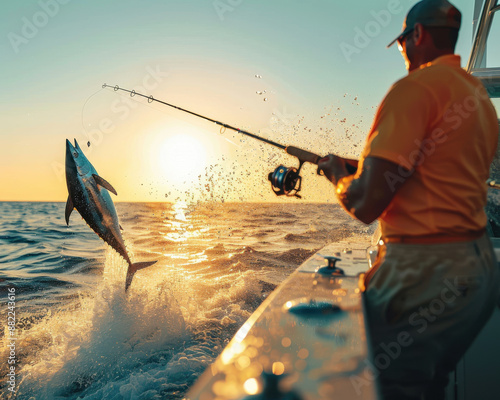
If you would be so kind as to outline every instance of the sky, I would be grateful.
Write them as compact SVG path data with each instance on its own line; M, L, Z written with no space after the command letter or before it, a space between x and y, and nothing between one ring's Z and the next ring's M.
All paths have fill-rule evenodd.
M0 201L66 201L67 195L64 167L66 139L76 139L100 175L114 186L118 193L114 201L274 201L278 199L272 191L267 177L279 164L297 168L298 161L281 150L231 131L221 132L216 125L162 105L102 87L104 83L134 90L260 135L282 144L297 146L321 155L332 153L353 157L359 156L377 106L392 83L406 75L403 59L396 46L386 49L386 45L399 34L406 13L416 1L410 0L315 1L291 0L88 0L24 0L3 4L0 19L0 43L2 87L0 91ZM307 163L302 170L302 201L321 202L334 201L334 189L325 178L317 176L313 165ZM464 15L457 51L465 65L471 48L473 0L455 0L455 4Z

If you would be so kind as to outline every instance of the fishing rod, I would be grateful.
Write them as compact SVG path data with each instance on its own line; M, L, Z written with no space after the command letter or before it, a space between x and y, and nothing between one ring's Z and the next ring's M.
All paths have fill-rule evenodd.
M319 161L322 157L310 152L294 146L286 146L233 126L166 102L155 98L152 95L148 96L135 91L122 88L117 85L112 86L103 83L102 88L111 88L115 91L123 91L129 93L131 97L138 96L148 99L148 103L157 102L175 109L209 121L220 126L220 133L223 134L227 128L239 133L253 138L284 150L289 154L295 157L299 160L299 164L298 168L290 167L290 168L280 165L271 173L268 176L273 192L278 196L284 195L302 198L298 193L301 189L301 177L299 174L303 164L307 162L317 165ZM345 164L348 168L355 171L355 167L348 164Z

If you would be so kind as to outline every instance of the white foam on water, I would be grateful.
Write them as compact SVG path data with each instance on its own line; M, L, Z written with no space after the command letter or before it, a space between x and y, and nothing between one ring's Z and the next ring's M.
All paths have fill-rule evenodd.
M29 329L19 329L17 345L20 370L20 381L17 398L33 396L38 399L72 398L89 387L107 382L121 381L132 371L140 368L141 364L147 364L152 355L158 352L172 353L172 349L185 340L187 335L184 321L179 307L168 289L168 285L152 285L135 289L126 294L124 290L124 281L127 265L113 250L107 250L103 280L98 289L93 293L82 294L79 300L64 308L48 311L46 316Z
M78 300L55 309L48 310L46 315L27 328L18 329L19 384L16 399L150 399L181 396L185 391L220 352L229 339L251 314L248 304L255 308L262 299L259 284L253 279L251 271L231 272L195 273L163 264L161 260L155 265L137 273L128 292L123 291L127 265L117 253L108 247L101 284L95 291L82 294Z

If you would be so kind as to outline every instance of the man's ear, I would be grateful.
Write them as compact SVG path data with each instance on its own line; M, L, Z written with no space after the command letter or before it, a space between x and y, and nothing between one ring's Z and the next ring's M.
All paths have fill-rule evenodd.
M416 23L414 26L413 36L413 40L415 45L420 45L424 39L424 37L426 33L424 26L420 23Z

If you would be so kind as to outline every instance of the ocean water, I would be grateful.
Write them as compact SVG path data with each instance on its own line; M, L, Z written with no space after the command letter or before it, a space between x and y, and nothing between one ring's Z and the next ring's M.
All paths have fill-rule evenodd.
M276 285L313 253L328 243L355 235L368 235L372 230L350 218L338 205L301 203L297 201L284 204L229 203L120 203L116 205L127 247L133 261L158 260L155 265L137 273L128 293L123 292L127 264L89 228L75 210L71 216L69 228L64 222L64 203L0 203L0 301L2 324L0 335L0 399L181 399L200 374L212 363L239 328ZM7 363L13 350L8 321L9 311L15 311L15 364ZM9 369L15 365L15 385L9 384ZM13 291L16 299L10 304L8 296ZM8 391L9 386L13 386L16 392Z

